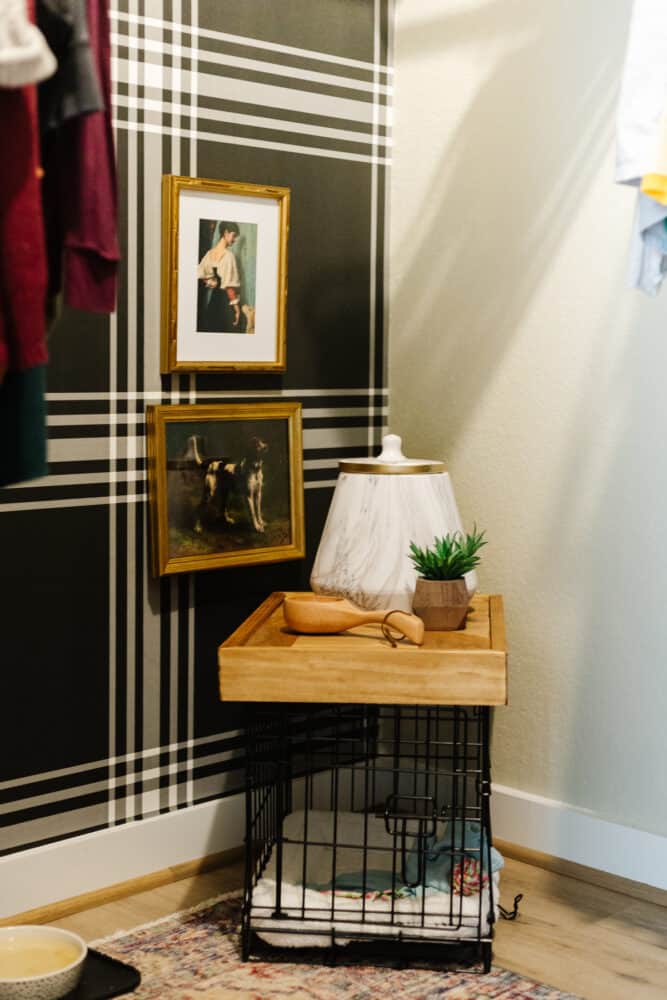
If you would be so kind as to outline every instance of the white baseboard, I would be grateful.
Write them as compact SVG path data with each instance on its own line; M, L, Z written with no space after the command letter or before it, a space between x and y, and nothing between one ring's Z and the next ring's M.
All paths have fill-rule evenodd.
M244 838L244 797L239 795L16 853L0 859L0 918L41 907L239 846ZM661 889L667 889L667 838L600 819L593 814L560 802L494 783L491 801L494 836L517 845Z
M601 819L592 813L567 804L493 783L491 800L493 836L526 848L661 889L667 889L667 837L661 836Z
M44 906L183 863L237 847L243 842L245 817L243 794L203 804L19 852L0 859L0 918Z

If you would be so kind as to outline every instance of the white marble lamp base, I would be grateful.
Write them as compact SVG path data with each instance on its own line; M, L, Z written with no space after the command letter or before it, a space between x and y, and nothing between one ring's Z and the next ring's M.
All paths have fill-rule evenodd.
M416 582L416 572L409 557L409 547L412 540L420 547L431 546L435 537L463 530L449 475L445 472L438 474L382 475L342 472L339 477L311 576L311 587L316 593L343 596L365 609L387 608L411 612ZM477 588L477 577L474 571L464 577L471 596Z

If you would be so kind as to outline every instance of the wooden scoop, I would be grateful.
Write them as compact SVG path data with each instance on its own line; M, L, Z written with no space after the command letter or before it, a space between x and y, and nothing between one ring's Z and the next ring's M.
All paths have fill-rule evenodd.
M423 644L424 630L423 621L415 615L396 610L384 609L367 611L359 608L345 598L317 597L303 598L286 598L283 605L285 622L292 631L308 634L328 634L337 633L367 623L383 623L388 615L387 626L400 632L417 645Z

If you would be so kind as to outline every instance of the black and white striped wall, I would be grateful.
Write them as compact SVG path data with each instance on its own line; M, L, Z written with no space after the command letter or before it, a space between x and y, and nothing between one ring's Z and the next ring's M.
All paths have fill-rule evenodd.
M0 695L0 914L10 914L240 843L240 709L221 706L217 698L216 647L272 589L305 587L335 480L337 458L373 452L387 420L384 294L385 200L390 147L390 0L113 0L112 14L115 120L121 192L122 280L117 313L110 318L67 311L52 334L49 392L49 477L0 491L2 605ZM305 499L308 557L302 562L222 570L154 581L149 574L144 415L147 404L279 400L303 402ZM291 188L287 372L282 376L159 376L162 173L284 185Z

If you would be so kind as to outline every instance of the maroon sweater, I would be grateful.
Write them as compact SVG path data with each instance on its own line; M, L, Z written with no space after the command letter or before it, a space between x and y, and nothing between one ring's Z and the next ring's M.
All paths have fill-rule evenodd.
M49 293L55 295L62 287L66 304L79 309L97 312L111 312L115 309L119 252L117 232L117 186L111 112L110 42L107 0L87 0L88 29L105 105L104 109L74 118L46 135L43 148L45 171L44 207L49 251Z
M0 89L0 118L5 136L11 144L0 157L0 382L7 370L22 371L46 363L45 319L46 263L41 202L36 89L32 86L18 89Z
M47 360L45 333L46 259L42 216L38 132L37 97L35 86L0 90L0 115L6 147L0 157L0 487L46 474L45 364ZM30 2L28 9L34 20L34 5Z

